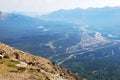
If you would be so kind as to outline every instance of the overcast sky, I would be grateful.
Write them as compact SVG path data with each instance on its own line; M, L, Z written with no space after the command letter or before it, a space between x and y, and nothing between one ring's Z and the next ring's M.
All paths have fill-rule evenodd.
M33 12L44 13L53 11L59 9L69 9L78 7L82 8L95 7L96 7L113 6L111 7L116 6L120 6L120 0L0 0L0 10L6 12L16 11L29 12Z

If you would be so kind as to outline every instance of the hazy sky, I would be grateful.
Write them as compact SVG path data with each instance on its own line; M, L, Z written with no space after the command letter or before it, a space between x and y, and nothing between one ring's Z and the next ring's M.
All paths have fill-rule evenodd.
M95 7L96 7L113 6L111 7L116 6L120 6L120 0L0 0L0 10L3 11L7 12L10 11L20 11L31 12L35 12L44 13L52 11L59 9L69 9L78 7L82 8Z

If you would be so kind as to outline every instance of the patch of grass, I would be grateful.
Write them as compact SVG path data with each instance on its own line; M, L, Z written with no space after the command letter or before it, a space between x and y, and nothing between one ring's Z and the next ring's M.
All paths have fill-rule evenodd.
M17 66L15 65L19 63L18 61L11 61L11 59L9 59L3 58L5 59L0 59L1 64L0 65L0 72L5 72L9 71L16 70Z
M7 66L10 67L16 68L16 64L20 64L19 63L18 61L10 60L6 60Z
M12 68L16 67L16 64L10 63L9 63L6 65L9 67L14 67Z

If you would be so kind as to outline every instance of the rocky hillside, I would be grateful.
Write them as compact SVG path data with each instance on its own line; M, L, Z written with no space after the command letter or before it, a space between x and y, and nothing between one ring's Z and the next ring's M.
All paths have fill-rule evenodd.
M1 80L83 80L85 79L76 76L66 69L64 68L62 68L54 64L48 60L44 58L32 55L26 52L21 51L9 46L5 44L0 42L0 59L1 57L0 62L0 76Z

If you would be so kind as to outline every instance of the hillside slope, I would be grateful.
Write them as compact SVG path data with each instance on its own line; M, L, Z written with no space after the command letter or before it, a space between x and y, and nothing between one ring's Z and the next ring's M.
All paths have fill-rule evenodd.
M66 69L64 68L58 67L60 66L55 65L48 60L44 58L36 56L30 54L16 49L5 44L0 42L0 56L2 59L1 58L0 61L0 76L1 80L85 80L76 76ZM4 57L2 58L2 54Z

